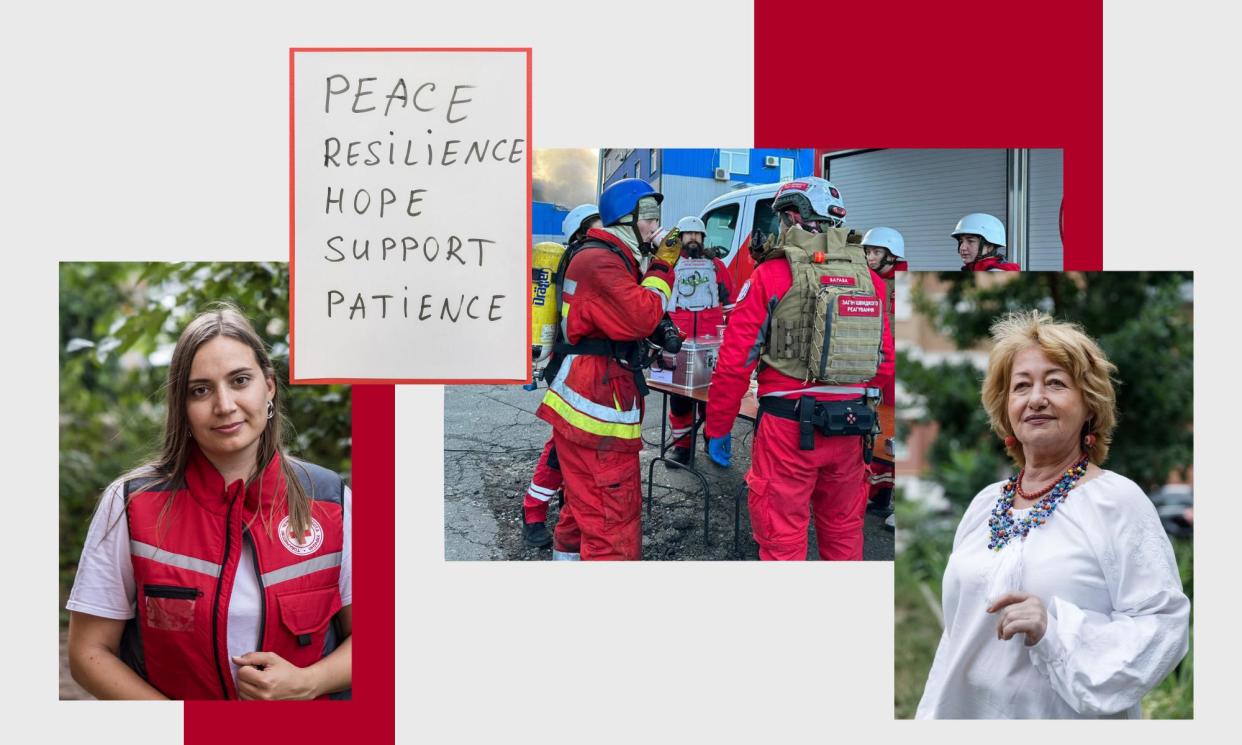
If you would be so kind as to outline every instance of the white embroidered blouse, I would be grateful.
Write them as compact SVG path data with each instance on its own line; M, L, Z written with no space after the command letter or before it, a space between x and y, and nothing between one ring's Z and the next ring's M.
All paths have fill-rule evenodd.
M943 584L944 629L916 718L1139 718L1141 698L1170 672L1187 652L1190 604L1182 588L1172 548L1150 500L1134 482L1109 470L1074 488L1047 521L1023 539L1013 539L997 553L989 549L989 517L1001 494L1002 481L988 486L974 498L957 529ZM997 614L985 613L992 599L1015 589L1039 596L1048 612L1047 631L1039 643L1027 648L1022 633L1005 642L997 639Z

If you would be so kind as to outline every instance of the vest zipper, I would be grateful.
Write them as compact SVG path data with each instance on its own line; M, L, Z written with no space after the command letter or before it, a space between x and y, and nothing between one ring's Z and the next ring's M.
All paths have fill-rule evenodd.
M228 561L231 548L231 517L234 504L237 500L231 498L226 516L226 539L224 553L221 562L222 571L217 580L215 597L213 606L212 623L212 646L223 697L225 701L229 699L227 684L225 678L225 673L220 663L220 651L218 627L218 616L224 576L227 569Z
M244 541L248 541L254 557L254 570L257 583L260 590L260 636L257 649L261 651L265 649L266 631L266 589L264 585L260 568L256 542L248 529L243 526L242 533Z
M150 597L161 597L165 598L194 600L203 595L202 591L195 588L179 586L148 584L143 584L144 594Z

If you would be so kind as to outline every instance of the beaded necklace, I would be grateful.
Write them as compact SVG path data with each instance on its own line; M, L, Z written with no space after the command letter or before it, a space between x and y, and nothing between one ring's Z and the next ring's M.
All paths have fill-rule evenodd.
M1022 472L1010 478L1002 488L1002 494L993 510L989 520L990 536L988 548L997 552L1015 538L1024 540L1030 532L1046 522L1087 470L1088 458L1084 456L1082 460L1070 467L1052 487L1049 493L1032 506L1027 514L1017 521L1013 516L1013 504Z

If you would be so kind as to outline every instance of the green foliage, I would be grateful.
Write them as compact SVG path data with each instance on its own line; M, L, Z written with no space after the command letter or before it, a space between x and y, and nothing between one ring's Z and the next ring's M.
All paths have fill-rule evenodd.
M351 439L350 394L348 386L288 386L288 266L283 263L212 263L148 264L96 262L60 264L60 570L62 605L69 589L94 507L107 484L157 453L163 420L163 391L169 354L183 325L215 301L228 301L240 307L270 349L290 427L289 452L349 476Z
M980 404L979 391L983 373L969 362L944 362L930 367L912 358L904 349L897 352L897 367L902 386L918 396L925 412L924 421L939 422L940 429L928 457L934 471L927 476L944 487L947 498L964 508L983 485L996 480L1009 463L1001 445L991 431L986 413Z

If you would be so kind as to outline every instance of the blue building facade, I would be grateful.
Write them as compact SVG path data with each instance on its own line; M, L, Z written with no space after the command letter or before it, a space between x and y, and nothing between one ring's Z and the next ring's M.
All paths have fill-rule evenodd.
M568 214L569 210L551 203L535 201L532 205L532 243L550 241L559 243L563 242L562 225L565 218Z
M642 178L664 194L662 222L669 226L686 215L698 215L703 207L717 196L743 187L785 181L815 174L815 150L807 148L741 148L641 149L606 149L600 151L599 186L601 190L623 178Z

